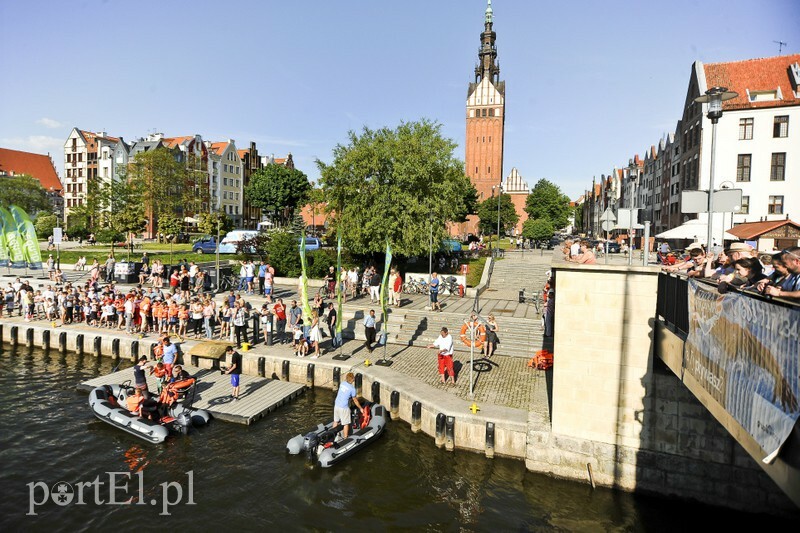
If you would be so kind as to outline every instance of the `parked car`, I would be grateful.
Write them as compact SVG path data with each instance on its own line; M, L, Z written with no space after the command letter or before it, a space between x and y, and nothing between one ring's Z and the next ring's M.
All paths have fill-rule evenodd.
M608 241L607 246L608 253L620 253L620 245L618 242L614 241Z
M197 239L193 244L192 248L192 252L200 254L212 253L216 253L216 236L210 236L206 235Z
M460 241L452 239L446 239L442 241L440 247L440 251L453 252L462 252L462 245Z
M311 251L320 249L322 247L322 243L320 239L315 237L305 237L305 247L306 251ZM298 248L300 245L300 238L298 238Z

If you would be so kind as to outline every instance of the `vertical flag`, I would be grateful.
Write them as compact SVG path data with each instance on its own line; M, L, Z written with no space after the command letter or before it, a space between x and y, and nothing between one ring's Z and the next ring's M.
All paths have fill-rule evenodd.
M17 225L18 235L22 245L25 258L30 268L42 270L42 263L40 247L34 226L27 213L21 208L15 205L11 205L10 211Z
M300 249L301 269L300 291L302 314L304 326L309 326L311 319L311 308L308 299L308 291L307 268L305 241L305 231L301 235Z
M337 313L337 318L336 331L337 337L341 337L342 327L342 293L343 291L341 279L341 267L342 269L341 260L342 243L341 226L337 232L337 257L336 280Z
M15 267L25 267L25 256L19 234L17 225L12 214L6 209L0 206L0 216L3 218L6 243L9 251L9 258Z
M0 213L0 267L4 267L8 266L9 254L8 247L6 241L6 233L4 217Z
M385 263L383 277L380 290L380 301L382 312L382 329L383 345L388 341L388 333L387 328L388 324L387 307L387 301L388 279L392 258L392 252L390 244L387 239Z

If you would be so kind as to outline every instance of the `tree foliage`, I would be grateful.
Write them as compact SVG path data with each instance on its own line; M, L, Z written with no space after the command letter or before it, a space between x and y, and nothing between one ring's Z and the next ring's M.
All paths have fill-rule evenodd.
M528 239L535 241L549 240L554 234L554 228L551 222L545 219L528 219L523 223L522 236Z
M108 211L104 213L109 226L120 233L127 234L141 232L146 227L145 208L140 199L143 193L140 183L133 181L127 180L123 174L122 178L103 185L103 189Z
M178 233L171 231L167 231L160 226L166 216L182 215L196 212L196 190L192 183L191 175L194 171L189 169L185 164L177 161L172 152L163 148L138 153L130 164L126 173L127 180L132 188L139 191L141 195L139 201L142 205L145 216L152 216L159 221L158 231L165 234Z
M344 241L352 252L359 254L384 251L388 239L396 255L413 256L426 254L429 246L429 230L433 227L434 243L447 237L446 223L463 219L469 210L468 199L475 196L474 188L464 172L463 163L454 157L455 143L441 136L439 123L423 121L402 123L397 128L373 130L365 127L360 134L350 131L347 145L337 145L333 151L333 161L330 165L317 160L321 174L320 183L325 193L330 231L341 227Z
M0 177L0 206L8 207L15 205L23 209L32 219L39 211L53 211L45 190L37 179L25 174L9 176Z
M56 215L52 214L41 214L36 217L34 224L37 235L40 239L46 238L52 235L53 229L57 226L58 222Z
M306 175L301 171L276 164L269 164L252 175L249 183L244 192L245 196L254 207L258 207L272 215L273 220L284 226L292 220L295 210L306 204L306 197L311 186Z
M494 234L497 230L498 206L498 199L495 197L491 197L478 204L477 210L477 214L480 220L479 227L483 234ZM509 194L501 194L499 200L500 228L501 234L509 234L511 229L515 226L519 219L519 217Z
M183 221L174 214L167 213L162 215L158 220L158 226L159 232L163 234L165 237L176 236L183 230L184 225Z
M562 192L558 186L545 179L541 179L536 184L527 198L526 203L525 210L528 214L529 218L534 220L543 219L550 221L554 228L559 229L564 228L568 223L570 212L570 199Z
M267 260L276 271L276 275L290 277L296 277L300 275L300 260L297 234L286 231L275 231L269 233L269 239L266 245L265 249Z
M221 238L234 229L234 224L232 219L224 212L216 212L212 213L202 213L199 215L198 230L202 233L210 235L216 235L219 221L219 230Z

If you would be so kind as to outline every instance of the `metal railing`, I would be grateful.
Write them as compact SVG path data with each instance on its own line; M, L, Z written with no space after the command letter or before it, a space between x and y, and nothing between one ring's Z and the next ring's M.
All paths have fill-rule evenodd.
M671 273L663 272L659 274L658 282L657 305L657 314L664 322L685 338L688 333L689 324L688 301L688 281L686 277Z
M490 264L489 263L487 278L485 283L482 288L476 288L476 292L472 308L472 312L479 313L480 309L480 301L479 299L482 292L484 290L490 285L494 267L495 261L493 257L487 258Z

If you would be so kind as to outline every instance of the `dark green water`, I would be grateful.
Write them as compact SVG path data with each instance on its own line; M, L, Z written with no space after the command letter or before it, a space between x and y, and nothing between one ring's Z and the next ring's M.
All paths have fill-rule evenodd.
M592 491L588 486L528 473L520 461L487 458L468 452L449 453L435 447L432 438L412 433L404 421L390 423L383 437L361 453L330 469L310 468L302 457L288 457L283 450L287 439L330 417L333 393L324 389L311 392L251 427L216 421L187 437L172 438L162 445L150 445L94 419L87 405L87 394L76 390L77 383L112 370L111 360L21 348L13 352L7 345L0 357L0 530L105 531L184 527L189 531L248 530L290 531L325 530L373 531L396 530L449 531L670 531L698 525L774 528L787 526L769 517L746 515L721 509L600 489ZM62 480L72 485L91 482L99 475L104 484L97 493L102 504L95 504L95 488L84 488L84 505L47 503L31 508L31 502L45 501L44 485L29 487L34 482L43 482L48 488ZM108 472L141 473L144 505L109 505ZM135 476L127 489L118 492L115 499L139 498L139 477ZM182 502L166 509L171 514L162 516L164 497L177 502L177 484L165 490L162 484L173 482L182 486ZM188 472L192 472L193 505L189 505Z

